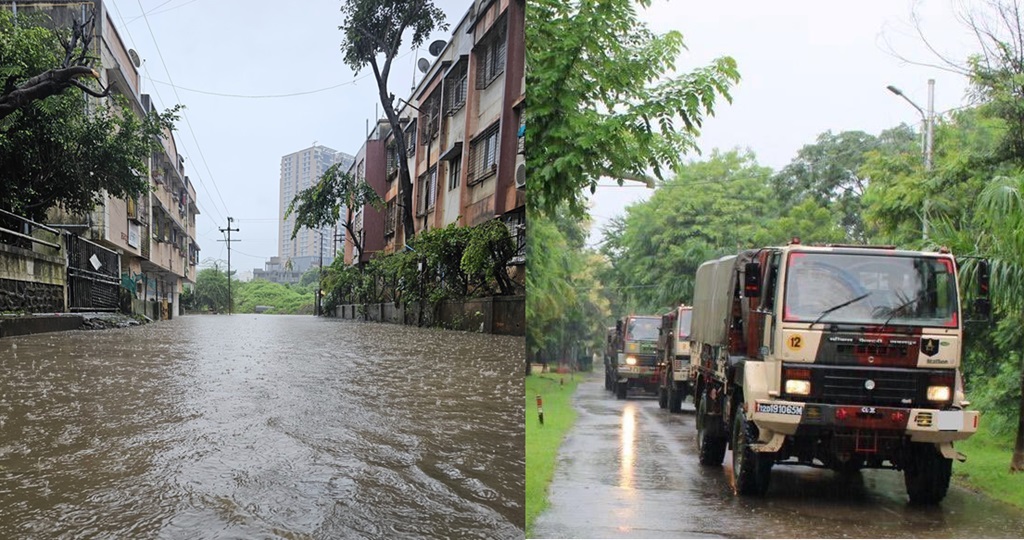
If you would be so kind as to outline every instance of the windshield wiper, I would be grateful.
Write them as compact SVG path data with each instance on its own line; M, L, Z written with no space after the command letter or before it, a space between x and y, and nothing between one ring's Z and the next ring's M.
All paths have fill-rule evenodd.
M889 316L883 324L883 328L888 325L891 320L902 310L915 303L920 301L926 293L925 291L920 291L912 298L911 298L902 304L892 309Z
M809 329L822 320L827 315L837 310L847 306L864 299L871 295L870 291L859 296L824 310L815 321L810 324Z

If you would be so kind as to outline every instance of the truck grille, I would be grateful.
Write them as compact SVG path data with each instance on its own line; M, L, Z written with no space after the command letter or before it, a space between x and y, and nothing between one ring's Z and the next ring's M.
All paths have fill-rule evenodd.
M793 396L786 396L799 401L843 405L869 405L903 407L935 407L926 400L926 392L930 378L937 376L949 376L950 370L846 367L811 365L799 365L801 369L811 369L812 395L804 398ZM793 367L797 365L785 363L784 367Z

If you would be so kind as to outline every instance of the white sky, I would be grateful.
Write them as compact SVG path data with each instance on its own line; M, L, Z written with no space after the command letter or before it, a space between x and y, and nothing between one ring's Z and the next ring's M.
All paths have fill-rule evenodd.
M213 96L188 90L248 96L300 93L352 82L357 77L342 61L341 0L302 0L298 2L259 0L108 0L108 8L123 40L143 58L142 92L152 95L161 110L179 102L187 107L177 127L176 140L186 159L186 172L195 186L201 215L197 217L197 240L201 246L200 261L227 259L226 245L218 228L227 227L227 215L236 219L232 239L232 267L241 273L264 267L265 260L277 254L280 157L317 143L354 156L364 140L366 122L374 123L379 100L370 68L359 73L360 81L330 90L287 98L257 99ZM391 88L396 97L408 98L417 57L431 58L424 49L413 55L407 45L392 71ZM435 33L430 39L449 39L452 30L472 3L468 0L433 0L446 14L450 30Z
M678 1L658 0L640 15L659 34L673 29L682 32L687 47L676 65L685 72L724 54L735 58L742 78L733 91L733 103L719 102L715 117L707 119L698 145L706 156L713 149L750 148L761 163L777 170L789 163L803 145L810 144L824 131L860 130L873 134L902 123L920 126L921 115L910 104L886 90L886 85L895 85L920 107L927 109L927 79L936 79L935 111L939 113L964 104L965 79L943 70L908 64L890 54L887 40L898 53L912 60L933 63L937 61L917 37L910 17L915 6L926 35L940 51L959 61L975 50L975 43L955 17L958 5L947 0L922 2L908 0L804 1ZM593 225L589 244L594 245L602 241L601 227L633 202L646 199L652 191L634 184L625 187L600 187L592 200Z

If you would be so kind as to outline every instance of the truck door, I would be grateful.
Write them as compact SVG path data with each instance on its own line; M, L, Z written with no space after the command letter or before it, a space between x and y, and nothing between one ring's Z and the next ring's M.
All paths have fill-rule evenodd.
M764 359L769 356L774 356L775 350L776 304L777 306L779 267L782 255L776 251L769 254L765 267L762 291L760 298L759 310L763 313L763 323L761 339L761 358Z

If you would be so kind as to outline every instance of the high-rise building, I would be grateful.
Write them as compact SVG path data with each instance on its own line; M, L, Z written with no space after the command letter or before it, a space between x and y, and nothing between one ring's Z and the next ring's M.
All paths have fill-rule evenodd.
M290 203L299 192L315 184L324 172L332 165L340 162L342 171L347 171L355 157L320 145L314 146L282 157L280 173L280 221L278 255L282 265L291 266L290 270L297 271L299 266L307 269L312 265L318 265L321 252L321 241L323 245L323 257L324 265L330 264L334 257L334 227L328 227L320 230L301 229L293 240L292 233L295 222L295 213L285 218L285 213Z

